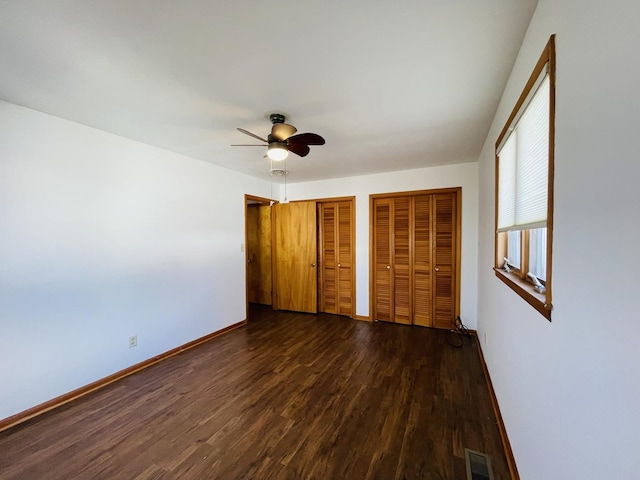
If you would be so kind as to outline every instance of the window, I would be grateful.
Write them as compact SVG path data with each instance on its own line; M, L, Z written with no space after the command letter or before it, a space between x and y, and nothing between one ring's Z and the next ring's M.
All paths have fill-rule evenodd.
M545 48L496 143L496 228L494 269L497 277L551 321L551 253L553 225L553 187L555 88L555 36L552 36Z

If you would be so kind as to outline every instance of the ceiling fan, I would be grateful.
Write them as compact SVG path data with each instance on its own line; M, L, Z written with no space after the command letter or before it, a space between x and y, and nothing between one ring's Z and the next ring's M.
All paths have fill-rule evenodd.
M303 133L295 135L297 129L293 126L285 123L285 116L278 113L274 113L270 115L270 120L273 125L271 132L265 139L253 133L241 128L237 128L237 130L265 143L261 145L254 144L242 145L231 145L234 146L267 146L267 157L274 161L283 160L288 156L289 151L301 157L305 157L310 151L309 145L325 145L325 140L321 136L313 133Z

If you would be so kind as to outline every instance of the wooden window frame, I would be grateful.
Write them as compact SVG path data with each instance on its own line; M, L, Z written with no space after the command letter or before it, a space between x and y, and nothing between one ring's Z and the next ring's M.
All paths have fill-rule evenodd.
M555 92L556 74L555 35L552 34L497 140L495 146L495 237L494 270L496 277L503 282L547 319L551 322L552 300L552 264L553 210L554 163L555 129ZM507 245L507 232L498 232L498 208L499 162L498 149L506 135L510 132L510 128L543 71L547 66L550 86L549 113L548 189L547 206L547 248L545 292L541 293L534 291L532 285L526 280L529 258L529 230L522 230L521 241L521 261L520 268L509 273L505 271L503 258L506 257Z

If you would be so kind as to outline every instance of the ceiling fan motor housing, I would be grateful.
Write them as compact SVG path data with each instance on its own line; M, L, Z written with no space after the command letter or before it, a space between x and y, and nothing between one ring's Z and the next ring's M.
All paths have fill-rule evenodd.
M278 113L274 113L270 115L270 119L272 123L272 124L283 123L285 122L285 116L281 114Z

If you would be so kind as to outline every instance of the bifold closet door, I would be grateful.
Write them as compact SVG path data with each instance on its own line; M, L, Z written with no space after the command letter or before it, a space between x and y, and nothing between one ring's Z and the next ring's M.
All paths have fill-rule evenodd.
M354 229L354 205L353 201L342 201L337 204L338 217L337 220L337 236L338 246L337 250L338 284L338 314L350 316L354 315L354 301L355 295L354 282L355 248Z
M434 225L434 258L435 262L434 271L434 317L433 326L439 328L450 328L455 317L456 288L457 230L457 198L455 194L435 194L433 198L434 206L433 210L435 218Z
M412 197L401 197L393 200L392 246L391 251L391 269L393 300L392 319L395 323L412 324L413 285L412 278L412 231L413 227L412 216Z
M414 213L413 211L414 225L413 256L413 324L429 327L433 326L433 311L432 264L432 230L431 226L432 212L432 195L422 195L413 197Z
M316 202L293 202L291 203L274 205L275 210L274 229L275 278L274 307L278 309L313 313L317 313L317 272L316 265L317 259Z
M372 318L376 320L441 328L450 328L456 312L457 233L457 191L443 193L423 194L374 198L372 205L373 252L373 299Z
M397 197L399 198L377 199L374 203L374 258L375 269L374 292L374 306L373 319L405 324L412 324L413 291L412 264L412 237L413 223L412 214L413 210L412 199L408 197Z
M372 320L393 321L392 308L393 285L392 284L391 266L392 260L391 250L393 245L392 232L393 206L393 200L389 199L375 199L373 206L373 227L374 245L373 252L374 258L373 262L374 274L373 290L372 294L374 299L372 316Z
M351 201L340 201L338 202L324 202L318 203L320 254L319 287L319 310L323 312L349 316L353 315L353 241L352 234L353 210Z
M404 324L417 324L431 327L431 286L430 263L431 251L430 228L430 196L416 197L402 197L376 199L374 203L374 254L375 258L374 303L374 319Z

